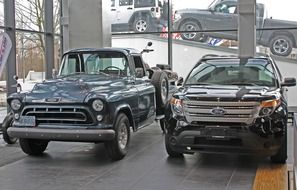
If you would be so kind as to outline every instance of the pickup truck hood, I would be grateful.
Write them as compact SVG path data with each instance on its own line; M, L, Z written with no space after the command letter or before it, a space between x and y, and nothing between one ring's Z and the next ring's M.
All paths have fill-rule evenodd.
M210 11L206 9L179 9L181 10L177 10L177 13L181 14L188 13L203 14L210 14Z
M271 89L266 87L260 87L240 86L193 86L189 87L185 87L179 90L181 91L175 95L179 95L189 97L197 97L201 100L208 100L220 98L222 100L255 100L255 101L277 97L278 97L279 93L280 92L275 89Z
M78 75L71 77L67 77L54 80L44 81L46 82L36 84L31 92L27 93L24 100L25 102L40 103L74 103L74 102L78 103L82 103L90 93L95 93L100 94L104 97L106 97L114 91L122 89L125 85L122 79L118 78L113 78L104 76L96 75Z

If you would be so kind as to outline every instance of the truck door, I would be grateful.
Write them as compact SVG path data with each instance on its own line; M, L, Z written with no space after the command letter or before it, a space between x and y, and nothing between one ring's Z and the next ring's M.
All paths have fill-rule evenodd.
M129 21L134 12L134 5L133 1L135 0L117 0L118 2L117 6L118 6L116 13L117 13L116 18L117 16L117 24L127 24Z
M220 29L224 30L228 30L232 29L237 30L238 26L238 21L237 6L236 2L234 3L226 2L222 1L224 2L218 4L213 8L210 10L210 14L209 16L205 18L205 23L206 29L212 30L216 30ZM227 31L223 32L217 32L214 34L210 34L211 37L213 35L219 38L235 40L237 39L237 32L235 31L233 32Z
M139 97L138 103L138 107L139 113L138 112L139 118L139 126L141 127L152 123L152 120L156 119L155 118L155 90L150 81L146 75L144 66L142 60L141 56L135 55L137 56L133 56L135 67L135 74L136 76L135 85L138 91Z

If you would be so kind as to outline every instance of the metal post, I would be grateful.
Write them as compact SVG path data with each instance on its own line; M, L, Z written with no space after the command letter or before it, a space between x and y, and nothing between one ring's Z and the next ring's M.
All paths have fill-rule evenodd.
M168 64L172 70L173 63L172 50L173 52L172 44L173 46L172 41L172 36L173 36L171 32L172 30L172 18L171 20L172 16L172 0L168 0L168 27L167 26L168 30Z
M238 11L239 15L238 19L239 27L238 32L239 30L239 57L254 57L256 53L256 0L238 0Z
M16 92L16 87L11 87L15 85L16 85L16 81L13 78L14 75L16 75L16 44L15 25L15 0L4 0L4 15L5 31L9 36L11 40L12 44L12 46L10 54L7 61L7 67L6 65L7 73L7 79L6 83L7 89L7 97L11 94Z
M54 67L54 37L53 18L53 0L44 0L45 10L44 9L45 15L44 13L45 27L45 56L46 72L45 76L47 80L48 79L52 78L52 70Z

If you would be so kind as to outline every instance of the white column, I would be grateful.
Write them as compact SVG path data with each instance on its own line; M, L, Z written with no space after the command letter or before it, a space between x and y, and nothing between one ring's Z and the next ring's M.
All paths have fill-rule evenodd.
M239 43L239 52L238 52L240 57L251 57L255 56L256 52L256 0L238 0L238 8L239 18L238 16L239 27L238 32L239 30L239 39L238 37Z
M61 20L61 23L63 27L63 48L65 52L70 49L79 48L83 48L88 47L92 48L111 47L111 25L109 13L110 9L111 2L108 0L62 0L62 6L63 16Z

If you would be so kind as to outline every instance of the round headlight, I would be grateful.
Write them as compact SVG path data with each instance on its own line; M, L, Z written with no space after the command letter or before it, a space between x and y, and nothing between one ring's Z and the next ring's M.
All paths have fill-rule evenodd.
M11 107L14 111L18 111L21 107L22 104L21 104L20 100L16 99L15 99L13 100L12 100L10 105Z
M93 100L92 106L94 110L99 112L103 110L104 106L103 102L100 100L95 100L94 102Z

